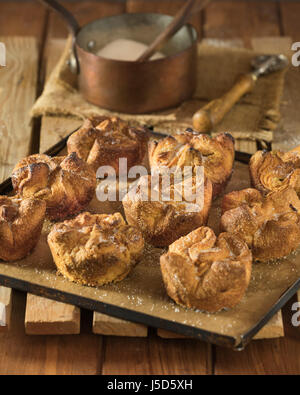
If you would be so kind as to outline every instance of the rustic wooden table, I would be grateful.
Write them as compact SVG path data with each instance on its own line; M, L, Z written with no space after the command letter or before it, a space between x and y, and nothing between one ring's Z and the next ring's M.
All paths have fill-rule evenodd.
M0 287L0 302L5 305L9 326L0 336L0 374L240 374L300 374L300 328L291 325L292 305L297 300L296 296L283 308L284 337L274 339L254 340L244 351L236 352L192 339L164 339L158 336L154 329L149 328L147 337L124 337L95 335L98 320L104 323L103 318L95 316L92 326L93 313L54 302L46 302L34 296ZM25 68L18 62L0 78L0 182L9 176L12 167L17 159L30 153L43 151L74 127L77 121L46 117L28 125L28 112L36 97L40 94L46 78L57 59L60 40L68 35L65 26L57 16L34 1L8 1L0 1L0 37L21 36L11 44L12 52L23 51ZM300 2L290 1L233 1L224 0L213 3L203 12L192 20L202 38L239 39L245 47L260 46L258 37L276 37L286 43L287 35L293 41L300 41L300 27L298 19L300 12ZM100 17L125 12L147 11L174 14L184 0L90 0L82 1L63 2L83 24ZM299 74L295 73L287 77L288 92L284 96L282 105L283 121L277 132L273 146L287 148L299 143L300 115L296 105L299 100ZM51 333L51 324L55 324L56 333L75 333L73 335L51 335L31 336L27 333ZM139 336L144 336L143 328L132 328ZM39 319L39 314L43 315L44 322ZM57 322L50 321L55 315ZM26 324L26 333L24 327L24 319ZM39 325L47 322L47 326Z

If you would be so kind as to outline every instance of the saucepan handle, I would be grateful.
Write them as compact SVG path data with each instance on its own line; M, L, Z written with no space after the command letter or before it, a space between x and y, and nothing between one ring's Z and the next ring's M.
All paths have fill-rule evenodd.
M76 36L79 30L80 30L80 26L75 18L71 13L55 0L38 0L43 4L48 6L55 11L60 14L61 17L65 20L72 35L72 50L70 56L70 68L73 73L79 73L79 64L76 52L76 48L75 46L76 40Z

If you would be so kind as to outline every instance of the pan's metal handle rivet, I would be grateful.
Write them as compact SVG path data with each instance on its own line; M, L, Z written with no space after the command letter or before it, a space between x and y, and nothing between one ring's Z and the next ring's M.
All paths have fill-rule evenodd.
M95 46L96 42L94 40L90 40L87 45L87 47L89 50L93 50Z

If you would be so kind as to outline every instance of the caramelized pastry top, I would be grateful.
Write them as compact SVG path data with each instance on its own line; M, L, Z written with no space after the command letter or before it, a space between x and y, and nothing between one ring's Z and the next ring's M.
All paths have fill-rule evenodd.
M248 245L252 250L254 259L261 261L265 261L286 256L291 252L297 248L300 243L300 202L296 193L292 188L288 188L270 193L265 197L257 190L250 188L240 191L232 192L226 195L223 200L223 214L221 218L221 229L237 234L246 241Z
M94 170L77 156L75 152L67 156L54 157L52 158L43 154L32 155L20 161L13 170L12 181L15 191L24 198L31 197L36 199L45 200L47 205L47 216L52 220L62 219L75 214L85 208L92 198L96 187L96 178Z
M249 166L251 179L253 186L262 192L265 193L290 187L294 188L300 197L300 145L294 149L288 152L274 151L270 152L264 151L257 151L251 158Z
M108 165L114 167L118 175L119 165L119 158L126 158L128 162L128 168L141 163L146 152L148 139L144 129L140 128L130 127L128 123L116 117L103 119L98 117L85 120L83 126L68 139L68 152L76 152L78 156L94 167L95 172L101 166Z
M117 213L109 215L103 214L91 214L86 212L79 215L74 219L55 224L48 237L48 242L50 247L56 264L60 272L72 281L90 285L101 285L113 281L119 281L127 275L134 264L139 257L144 247L144 241L140 232L135 228L126 224L121 214Z
M209 180L205 178L201 191L197 189L194 176L190 180L190 184L175 183L171 181L169 185L163 185L161 176L158 179L157 185L150 175L141 177L134 188L130 190L123 200L123 205L127 221L141 230L145 239L152 244L156 246L167 246L178 238L188 233L195 228L206 224L211 205L212 195L212 186ZM198 202L198 198L202 196Z
M207 227L200 227L171 244L167 253L161 257L161 266L163 277L169 296L174 299L177 303L188 307L192 307L211 312L214 312L226 307L232 307L238 303L244 294L250 281L252 258L251 253L245 242L241 240L238 236L228 233L222 233L217 237L211 229Z
M206 134L199 134L188 129L187 131L164 139L157 142L151 142L149 146L149 159L151 167L178 167L182 168L185 166L203 166L207 177L213 183L213 197L222 191L231 175L234 161L234 138L229 134L223 133L213 138Z
M34 247L38 241L41 231L45 216L46 206L45 202L29 198L22 199L17 196L12 197L0 196L0 259L10 261L24 258Z

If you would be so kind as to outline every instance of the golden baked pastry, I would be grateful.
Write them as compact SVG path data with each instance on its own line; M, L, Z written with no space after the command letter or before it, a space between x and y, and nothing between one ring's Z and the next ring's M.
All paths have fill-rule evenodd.
M288 188L278 191L271 192L265 197L257 190L251 188L240 191L234 191L224 196L223 203L223 214L221 218L221 229L225 231L234 233L240 236L248 245L252 250L254 260L263 262L274 259L283 257L288 255L298 247L300 243L300 202L296 193L292 188Z
M103 119L95 116L95 118L87 119L79 130L70 136L67 143L68 148L68 152L76 152L78 156L91 165L96 172L100 166L112 166L119 175L119 158L127 158L127 165L128 169L133 166L141 163L145 155L147 148L147 143L148 139L145 130L141 128L130 127L128 123L116 117Z
M13 170L12 179L13 186L16 192L24 198L30 197L46 201L47 208L46 215L51 220L56 220L63 219L76 214L85 209L95 193L96 185L96 178L94 170L74 153L69 154L71 155L52 158L43 154L32 155L20 161Z
M212 183L206 178L204 182L203 195L203 200L199 205L196 199L193 200L193 196L187 196L184 190L186 186L182 186L183 196L180 196L181 200L177 198L174 191L179 186L171 180L170 187L166 189L162 187L162 180L160 176L157 187L152 184L151 175L140 177L135 189L129 191L122 201L127 221L140 229L146 241L155 246L160 247L167 246L180 237L201 226L207 223L208 216L211 205L212 197ZM158 192L154 199L151 199L151 189ZM195 197L196 187L193 177L192 192Z
M0 259L6 261L12 261L22 259L28 255L36 245L39 239L45 217L46 207L46 203L43 201L30 198L21 199L17 196L14 197L0 196Z
M300 145L292 150L286 153L279 151L258 151L251 157L249 165L251 181L253 186L262 192L266 193L288 187L289 186L295 189L299 197L300 195Z
M157 167L164 166L169 168L174 167L182 168L185 166L203 166L207 178L212 182L213 188L213 198L223 191L232 173L234 158L234 139L230 134L226 133L220 134L213 138L206 134L200 134L188 128L186 131L173 136L168 137L159 141L152 141L149 145L149 159L151 167Z
M140 256L144 246L144 242L140 231L131 226L127 225L120 213L116 213L111 215L101 214L93 215L86 212L80 214L74 219L55 224L48 236L48 241L53 257L55 263L60 273L70 280L84 285L99 286L112 282L120 281L126 277Z
M230 233L221 233L217 238L212 229L205 227L200 227L170 245L167 253L161 256L160 263L163 280L168 294L177 304L191 308L195 308L209 312L216 312L224 308L231 308L238 304L242 298L250 282L252 262L252 255L245 242L237 236Z

